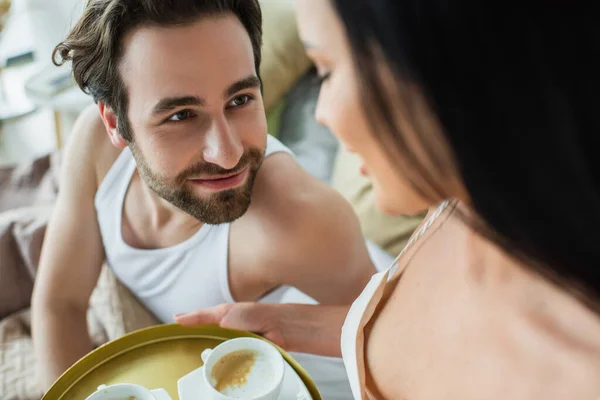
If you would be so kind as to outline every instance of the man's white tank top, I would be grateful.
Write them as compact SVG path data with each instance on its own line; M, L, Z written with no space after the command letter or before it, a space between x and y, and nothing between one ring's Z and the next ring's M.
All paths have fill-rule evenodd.
M124 241L122 235L122 214L125 196L136 168L135 160L129 148L124 148L101 183L95 197L95 205L107 263L121 282L152 312L164 323L173 323L175 315L234 301L229 287L228 274L228 252L230 224L204 225L193 236L178 244L170 247L150 250L133 248ZM352 398L342 359L300 354L293 354L294 358L301 364L314 379L324 399L342 400ZM314 303L312 299L295 289L282 287L259 301L273 303ZM265 157L283 152L293 156L292 152L274 137L268 136Z

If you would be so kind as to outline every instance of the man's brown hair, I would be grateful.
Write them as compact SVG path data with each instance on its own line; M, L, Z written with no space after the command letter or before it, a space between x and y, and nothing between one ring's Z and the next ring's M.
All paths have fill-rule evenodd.
M53 60L56 65L61 65L68 61L72 61L72 68L75 80L82 90L91 95L96 102L102 101L114 111L118 120L118 129L123 138L129 141L133 139L127 116L128 106L127 91L118 69L123 52L123 39L128 32L142 26L173 26L191 23L202 17L221 14L230 12L237 16L249 34L253 48L256 71L258 75L261 59L262 31L262 15L258 0L89 0L83 15L65 40L56 46L53 53Z

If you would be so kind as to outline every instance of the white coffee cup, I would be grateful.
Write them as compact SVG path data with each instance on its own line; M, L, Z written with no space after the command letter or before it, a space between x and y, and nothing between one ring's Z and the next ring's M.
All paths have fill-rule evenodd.
M251 338L238 338L224 342L213 349L206 349L201 356L204 362L203 375L208 393L212 400L230 400L234 399L255 400L277 400L281 390L285 372L285 366L283 358L278 350L270 344L262 340ZM254 353L255 359L243 383L238 386L227 387L220 392L214 387L218 384L212 376L213 368L223 357L239 351L250 351Z
M150 390L142 386L133 384L116 384L111 386L103 385L99 386L97 391L91 395L85 400L116 400L133 398L136 400L172 400L168 393L163 389Z

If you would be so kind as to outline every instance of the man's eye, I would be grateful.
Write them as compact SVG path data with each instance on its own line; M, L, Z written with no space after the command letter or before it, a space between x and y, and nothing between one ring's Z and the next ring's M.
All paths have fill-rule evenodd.
M227 107L238 107L246 104L252 100L252 97L248 95L242 95L235 98L227 104Z
M170 118L169 116L168 121L182 121L187 119L191 117L192 116L192 112L188 110L184 110L173 114Z

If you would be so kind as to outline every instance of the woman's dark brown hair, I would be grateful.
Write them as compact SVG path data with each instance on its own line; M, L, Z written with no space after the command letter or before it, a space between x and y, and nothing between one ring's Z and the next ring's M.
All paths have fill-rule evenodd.
M478 229L512 255L562 286L584 288L586 303L597 311L600 297L600 158L597 153L600 145L600 7L597 3L557 2L491 2L416 0L331 0L345 28L363 89L365 110L376 125L376 137L389 151L390 157L419 191L431 200L440 201L448 194L442 191L445 168L455 169L468 193L470 205L479 220ZM439 138L418 132L420 151L429 157L426 164L414 157L415 150L395 119L400 106L411 118L411 107L416 104L406 87L418 87L440 126ZM390 102L388 82L381 80L377 60L386 61L403 96ZM454 165L436 165L441 141L455 160Z
M91 94L96 102L101 101L108 105L117 115L119 132L128 141L134 140L127 117L128 106L127 91L119 73L119 65L123 51L122 45L124 36L133 29L143 26L170 26L187 24L202 18L231 12L242 22L250 37L253 48L256 71L258 77L261 60L262 30L262 15L258 0L89 0L82 16L65 40L55 47L53 58L55 65L61 65L68 61L72 61L73 74L78 85L87 93Z

